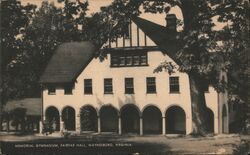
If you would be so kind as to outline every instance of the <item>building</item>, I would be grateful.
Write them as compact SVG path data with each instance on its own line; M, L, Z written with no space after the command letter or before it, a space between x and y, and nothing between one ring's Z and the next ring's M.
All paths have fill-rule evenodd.
M171 61L175 64L173 60L168 56L163 54L163 50L175 51L178 45L175 41L176 25L176 17L173 15L168 15L166 19L168 23L166 27L139 17L134 17L128 25L127 33L121 38L117 38L115 42L108 41L106 45L107 58L102 61L94 56L95 47L90 42L77 42L65 43L59 46L41 78L41 82L43 86L42 96L43 100L43 120L47 120L54 124L54 129L58 131L62 130L63 126L69 131L74 131L78 133L85 132L115 132L119 134L136 133L141 135L146 134L188 134L192 132L192 120L190 90L188 75L184 73L177 72L170 75L166 72L154 73L154 69L163 61ZM227 93L222 93L218 94L212 87L208 87L208 91L205 95L209 113L210 131L216 133L228 133L228 121ZM226 78L225 73L221 73L221 78Z
M4 107L3 112L4 120L3 118L2 130L5 131L10 132L8 131L15 132L39 132L39 123L41 119L41 112L40 114L42 102L41 98L23 98L25 99L12 100L8 101L6 105Z

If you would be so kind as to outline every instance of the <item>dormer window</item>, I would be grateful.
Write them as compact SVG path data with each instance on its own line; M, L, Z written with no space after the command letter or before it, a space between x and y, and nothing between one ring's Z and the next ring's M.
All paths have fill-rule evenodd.
M72 94L73 84L66 84L64 87L64 94L68 95Z
M148 64L147 51L113 51L115 52L111 52L111 67L120 67L137 66L147 66Z
M54 85L50 85L49 87L48 85L48 94L51 95L55 95L56 93L56 87Z

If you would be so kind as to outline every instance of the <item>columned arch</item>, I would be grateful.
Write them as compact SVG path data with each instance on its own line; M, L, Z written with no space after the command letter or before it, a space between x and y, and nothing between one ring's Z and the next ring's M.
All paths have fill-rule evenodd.
M64 122L64 126L66 130L73 131L75 131L75 109L69 106L68 106L64 108L63 107L62 114L62 121Z
M165 116L166 116L166 134L186 134L186 117L185 112L181 107L177 106L171 106L171 107L167 109Z
M99 112L100 116L101 132L118 132L118 110L113 107L114 106L108 105L104 105L106 106L102 106Z
M95 108L89 105L81 107L80 112L80 121L81 131L92 131L96 132L97 130L97 112Z
M142 115L143 119L143 133L146 134L161 134L162 132L162 114L160 110L155 106L149 105L151 106L146 107L143 111Z
M55 131L60 131L60 116L59 112L57 108L53 106L51 106L47 108L45 112L45 118L46 120L53 129Z
M132 104L126 104L128 105L124 105L121 109L121 120L122 132L125 133L137 133L137 135L140 131L140 112L137 106Z

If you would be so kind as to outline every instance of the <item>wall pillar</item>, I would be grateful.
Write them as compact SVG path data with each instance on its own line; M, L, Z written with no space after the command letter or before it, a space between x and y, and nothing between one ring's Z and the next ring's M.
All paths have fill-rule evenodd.
M9 124L10 121L9 116L10 118L9 114L8 112L7 117L7 129L6 129L8 133L10 129L10 122Z
M80 116L79 112L77 115L76 113L75 125L75 129L77 130L75 130L77 134L80 134L81 132L81 124L80 126L81 123Z
M62 115L59 116L60 120L59 118L60 126L60 130L61 132L64 131L64 122L62 120Z
M43 129L43 122L41 121L39 121L39 133L42 133Z
M143 119L144 118L140 117L140 135L143 135Z
M97 119L98 123L98 132L100 135L101 131L101 125L100 116L97 117L98 121Z
M122 133L121 119L120 115L118 118L118 134L121 135Z
M162 117L162 135L165 135L166 133L166 122L165 124L166 120L165 122L165 117Z

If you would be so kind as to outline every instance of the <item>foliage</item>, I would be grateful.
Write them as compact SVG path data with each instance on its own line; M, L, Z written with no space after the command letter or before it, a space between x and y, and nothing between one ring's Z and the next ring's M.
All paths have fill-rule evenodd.
M85 40L82 29L85 18L85 14L88 4L87 2L83 3L79 1L73 2L66 0L60 2L64 4L64 8L56 8L53 3L49 4L48 2L44 1L39 9L35 10L36 7L32 5L22 6L20 2L15 0L11 1L3 1L1 4L1 14L3 18L3 22L1 22L1 32L3 33L1 43L3 54L3 62L1 67L3 68L3 93L2 95L5 99L3 103L10 99L29 97L36 97L40 96L40 86L38 82L40 77L46 66L56 47L63 42L76 41Z
M42 134L46 134L47 135L52 133L53 132L53 128L52 125L49 121L45 120L43 123Z
M244 91L246 87L237 80L239 76L236 74L236 79L229 82L219 77L219 73L222 71L227 72L230 78L236 72L244 74L246 61L242 61L241 57L245 55L246 51L249 50L249 24L249 2L244 0L237 1L233 0L216 1L212 0L204 1L188 0L158 0L154 1L148 0L143 1L141 0L136 1L132 0L116 0L109 6L102 9L101 15L105 15L107 22L108 20L106 27L111 27L113 33L109 32L107 36L112 39L113 39L122 35L122 30L125 22L120 22L128 18L141 13L141 7L143 7L146 12L157 13L168 13L171 7L178 6L182 12L184 28L183 31L179 32L176 37L181 46L178 52L173 55L166 53L177 61L179 71L187 73L194 81L190 83L192 89L198 89L199 93L192 96L193 118L198 120L196 123L200 124L200 128L206 124L202 117L205 117L205 102L204 91L207 84L211 85L219 92L224 92L226 88L229 92L233 92L232 89L240 94L238 88L245 88L240 91ZM169 63L171 62L163 62L155 71L161 71L165 69L172 73L174 66ZM227 26L220 30L216 30L215 25L219 22L227 23ZM107 28L101 31L107 32Z
M2 89L1 94L3 98L1 100L5 102L8 98L19 97L24 95L23 88L23 83L28 79L24 75L28 73L20 71L24 68L24 63L20 63L20 65L14 70L10 69L14 63L18 62L20 59L22 51L20 49L22 45L22 41L19 37L22 33L24 29L28 26L30 19L34 12L35 6L31 5L23 6L16 0L10 1L2 1L0 5L1 5L1 21L2 19L1 26L1 50L2 52L1 63ZM27 87L31 87L28 84Z
M26 123L26 109L24 108L17 108L11 111L10 112L9 114L11 119L13 120L12 123L13 126L16 126L16 130L18 128L19 124L21 125L21 129L24 133L25 129Z

